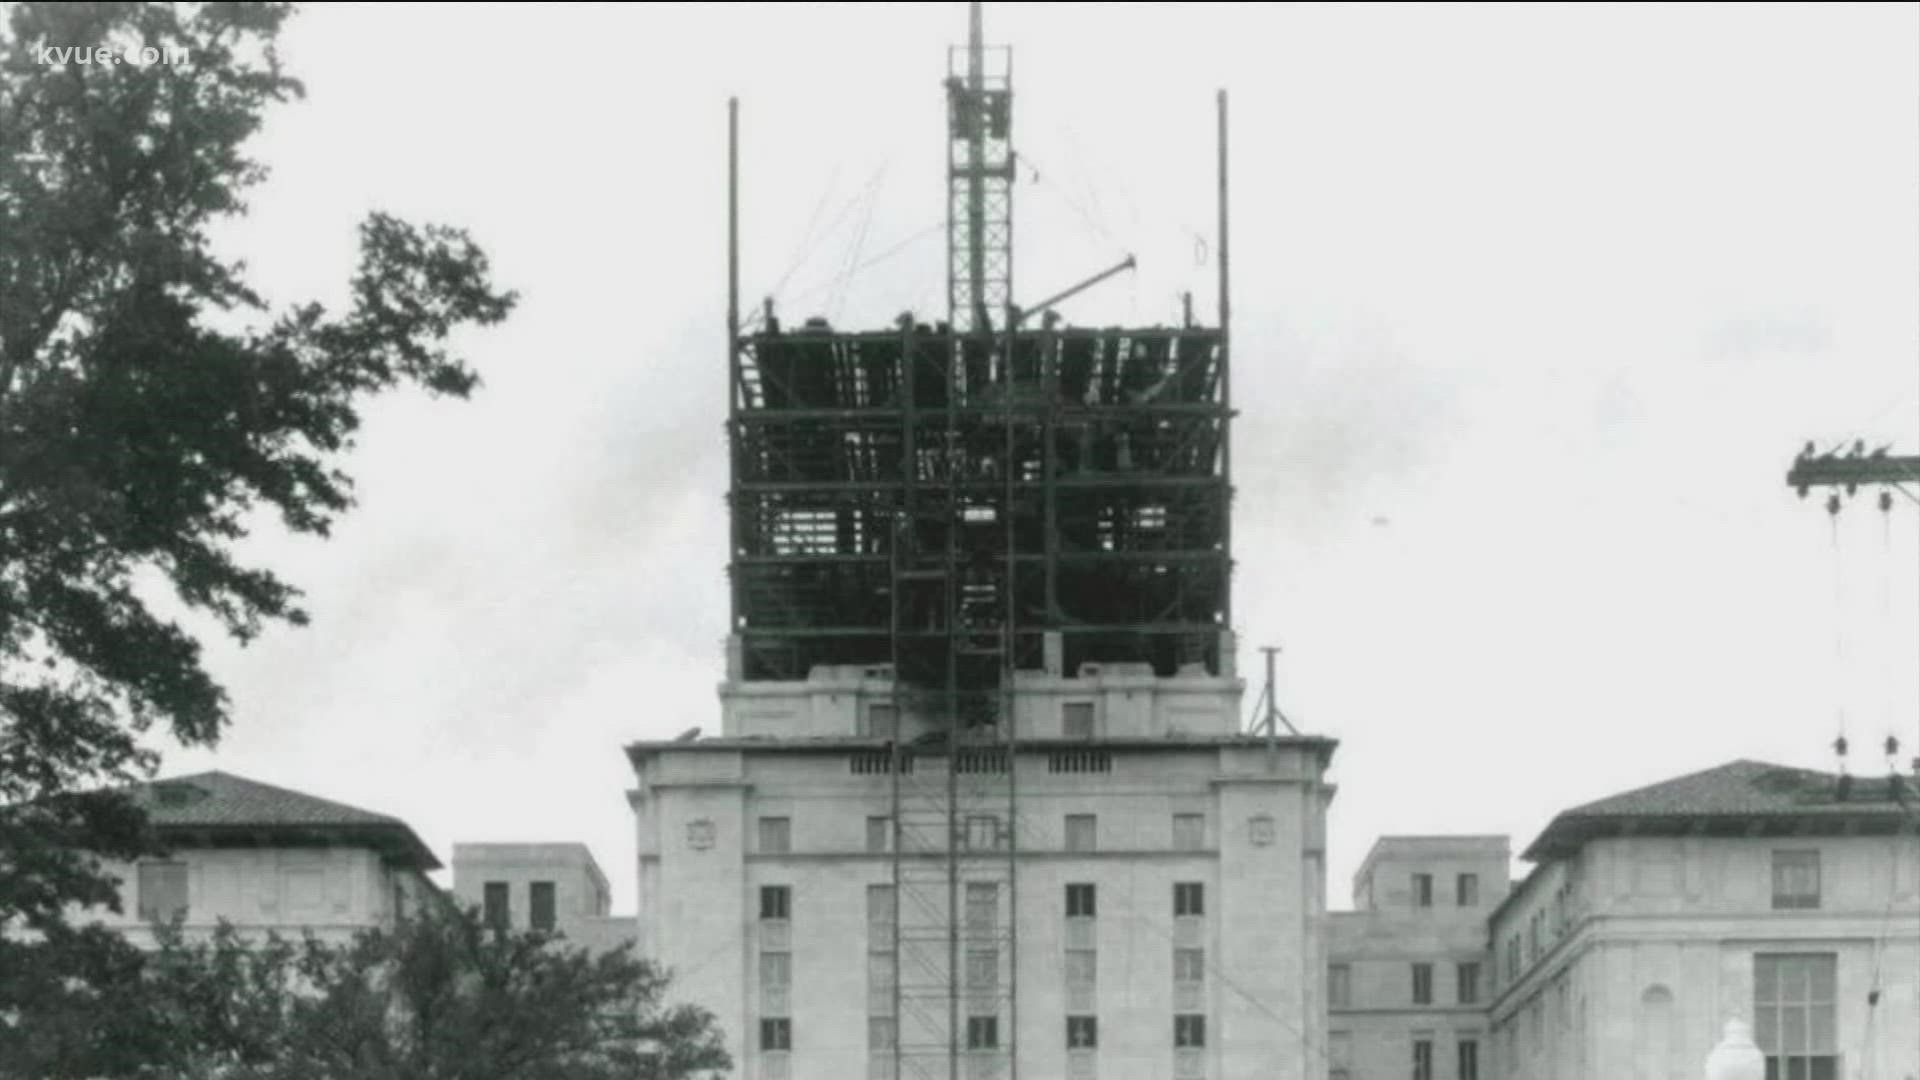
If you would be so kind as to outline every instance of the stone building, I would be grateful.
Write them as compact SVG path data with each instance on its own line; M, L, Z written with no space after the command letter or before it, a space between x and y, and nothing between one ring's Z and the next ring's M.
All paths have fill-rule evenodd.
M1372 848L1353 880L1353 910L1332 913L1329 922L1328 1000L1329 1004L1328 1070L1329 1080L1353 1080L1360 1077L1480 1080L1493 1075L1487 1062L1487 1008L1490 992L1486 921L1507 891L1511 848L1505 836L1382 837Z
M1496 966L1489 1018L1501 1076L1540 1080L1681 1080L1696 1077L1727 1016L1747 1018L1777 1080L1906 1080L1920 1075L1920 799L1905 780L1855 779L1750 761L1736 762L1570 809L1557 817L1523 855L1535 868L1491 917L1489 928Z
M633 942L637 925L633 917L610 915L611 896L607 878L587 847L578 843L459 843L453 847L453 896L461 906L478 909L489 926L557 932L569 942L601 950Z
M108 863L107 869L122 881L122 912L95 909L74 913L77 921L95 921L117 928L138 944L152 945L152 923L178 919L189 936L209 932L223 919L243 932L313 933L322 939L343 940L364 929L390 924L396 914L439 899L439 890L426 875L441 864L409 826L396 818L221 772L214 771L153 782L134 791L169 855L132 864Z
M883 669L818 670L806 681L726 685L720 737L634 744L642 949L677 971L675 995L716 1011L742 1077L842 1078L892 1076L900 1029L927 1021L938 1033L947 1015L922 1016L914 988L942 982L950 962L964 966L965 1076L991 1075L1010 1052L1024 1076L1116 1079L1314 1077L1324 1054L1323 860L1329 740L1238 734L1239 680L1196 673L1168 678L1119 669L1071 677L1021 672L1009 804L974 804L950 847L937 825L889 821L898 783L916 791L1009 768L1009 756L950 751L939 738L915 742L897 774L887 740L871 732L870 711L893 708ZM915 941L904 926L918 907L936 908L926 925L944 925L947 903L964 905L954 939ZM953 890L919 888L917 872L954 858ZM906 740L933 727L910 713L898 719Z

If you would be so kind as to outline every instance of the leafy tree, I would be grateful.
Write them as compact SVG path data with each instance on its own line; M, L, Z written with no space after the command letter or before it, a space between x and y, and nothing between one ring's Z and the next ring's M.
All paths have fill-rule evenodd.
M212 745L229 721L228 697L202 665L202 641L157 608L156 584L242 642L274 623L305 623L296 586L238 556L235 544L274 515L291 532L323 536L351 503L352 484L342 465L368 398L407 386L458 399L476 387L476 374L449 348L458 329L502 321L516 298L492 286L486 257L462 232L372 214L360 228L361 254L344 311L308 304L272 312L234 263L214 252L209 229L245 211L243 194L265 176L245 147L271 107L303 92L281 67L274 44L291 9L285 4L31 3L8 4L0 34L0 928L56 925L65 905L117 902L96 857L127 857L147 848L139 813L104 790L153 772L141 736L157 728L186 745ZM48 49L156 49L175 63L80 64Z
M296 944L274 936L250 942L225 926L208 941L194 943L164 932L160 949L104 980L106 991L126 1013L108 1034L61 1030L83 1046L60 1059L10 1061L0 1053L0 1074L130 1080L161 1076L191 1080L683 1080L732 1067L710 1014L696 1007L667 1005L668 977L627 948L595 953L543 932L499 932L483 925L476 912L435 905L389 929L366 931L346 945L308 939Z

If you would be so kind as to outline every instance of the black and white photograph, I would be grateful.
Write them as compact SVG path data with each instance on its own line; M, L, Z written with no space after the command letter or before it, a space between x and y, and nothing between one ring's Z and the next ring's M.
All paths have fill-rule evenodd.
M331 3L0 0L0 1080L1920 1080L1920 3Z

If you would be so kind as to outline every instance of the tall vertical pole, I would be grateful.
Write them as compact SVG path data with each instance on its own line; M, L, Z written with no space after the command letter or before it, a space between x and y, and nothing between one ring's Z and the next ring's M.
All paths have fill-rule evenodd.
M985 70L982 3L976 0L969 5L968 81L965 98L965 121L968 126L968 225L970 298L974 308L972 315L976 332L986 333L989 328L985 290L985 148L987 119L984 106Z
M1228 635L1232 633L1232 543L1233 495L1231 461L1232 440L1231 371L1231 308L1229 242L1229 208L1228 107L1226 89L1217 91L1217 141L1218 145L1217 232L1220 397L1222 402L1220 461L1226 491L1221 523L1223 574L1223 615ZM1230 658L1222 656L1221 662L1223 673Z
M728 303L727 324L729 355L737 364L737 340L740 323L739 314L738 177L738 98L729 98L728 105ZM729 395L732 400L734 387L730 385Z
M728 260L728 306L726 317L728 432L730 455L731 484L737 489L739 481L741 427L739 421L742 378L740 353L738 206L738 98L730 97L728 101L728 217L727 228ZM729 581L731 608L730 621L736 625L742 609L742 575L730 565ZM729 562L742 547L740 534L742 514L731 514L733 533L729 546ZM734 650L731 640L728 645L730 670ZM744 673L729 670L729 677L744 677Z

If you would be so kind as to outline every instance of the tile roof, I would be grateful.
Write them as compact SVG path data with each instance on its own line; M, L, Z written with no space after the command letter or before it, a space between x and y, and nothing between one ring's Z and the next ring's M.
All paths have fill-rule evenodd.
M1900 799L1886 776L1855 776L1844 800L1841 796L1839 775L1750 760L1739 760L1573 807L1559 814L1523 856L1531 861L1560 850L1598 829L1638 822L1687 820L1806 821L1873 818L1895 820L1911 815L1920 822L1920 792L1911 781L1900 780Z
M429 870L441 864L407 824L400 819L218 771L208 772L153 781L133 788L132 799L144 809L152 825L163 833L227 829L341 831L386 841L388 845L397 845L409 860Z

